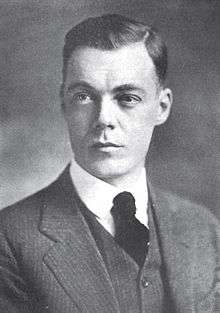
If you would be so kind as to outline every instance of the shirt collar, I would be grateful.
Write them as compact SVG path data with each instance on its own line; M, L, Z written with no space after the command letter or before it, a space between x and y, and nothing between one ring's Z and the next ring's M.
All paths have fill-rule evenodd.
M143 168L139 177L135 183L135 185L124 188L123 187L119 188L107 183L100 179L90 174L77 164L74 158L71 163L70 170L70 174L78 194L89 210L93 212L100 220L104 220L109 218L111 207L112 209L113 204L112 202L114 197L119 193L123 191L127 191L132 193L135 199L137 211L136 212L136 218L143 224L147 226L148 222L147 215L148 193L146 176L146 172L145 168Z

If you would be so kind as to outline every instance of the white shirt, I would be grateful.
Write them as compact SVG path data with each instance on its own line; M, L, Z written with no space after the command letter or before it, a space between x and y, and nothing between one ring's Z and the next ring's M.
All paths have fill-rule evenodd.
M113 218L110 212L113 205L113 198L119 193L125 191L131 192L135 199L136 209L136 217L140 222L146 226L148 225L147 207L148 201L148 193L146 175L146 171L144 167L143 168L140 175L133 185L131 185L125 189L122 186L119 188L107 183L100 179L90 174L78 165L74 159L73 159L71 163L70 172L71 177L73 181L75 187L81 199L87 207L96 217L99 222L108 232L114 236L115 230Z

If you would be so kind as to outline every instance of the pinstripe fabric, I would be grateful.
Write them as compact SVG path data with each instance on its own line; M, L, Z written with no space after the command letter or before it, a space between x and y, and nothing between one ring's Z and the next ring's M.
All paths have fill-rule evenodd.
M0 212L0 312L11 313L119 313L120 309L110 276L94 239L83 216L79 212L75 199L76 195L67 169L56 182L34 195ZM219 305L220 233L219 222L204 209L196 205L155 189L155 195L151 187L153 220L158 238L158 247L154 248L156 255L159 250L164 265L163 278L165 282L165 290L169 290L175 313L217 313ZM154 279L153 263L148 263L147 277L150 283ZM141 293L142 300L146 299L145 294L146 288Z
M105 263L112 282L119 305L121 313L135 313L146 312L157 313L166 312L166 303L169 302L169 296L167 292L165 300L164 295L164 288L161 275L161 269L162 267L156 232L152 218L151 210L149 210L149 219L151 226L152 237L150 252L145 262L144 266L140 268L136 262L118 245L114 239L103 227L96 219L94 215L79 201L79 205L87 221ZM144 289L142 285L142 279L149 276L153 277L150 284L147 289ZM169 312L172 313L172 308L169 306Z
M97 245L105 263L107 269L114 289L121 313L140 313L140 307L139 288L138 283L139 267L135 261L116 243L114 239L103 227L87 209L83 207L83 213L90 227L92 233L96 241Z

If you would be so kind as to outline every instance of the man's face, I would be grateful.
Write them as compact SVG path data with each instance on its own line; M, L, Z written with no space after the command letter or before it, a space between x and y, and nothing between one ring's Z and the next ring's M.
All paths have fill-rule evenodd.
M73 54L68 64L63 96L64 112L69 131L71 144L77 163L92 175L109 182L131 175L144 166L146 154L147 154L153 130L155 126L164 122L169 114L171 98L170 89L162 90L158 85L153 63L142 43L135 43L116 50L107 51L86 47L77 49Z

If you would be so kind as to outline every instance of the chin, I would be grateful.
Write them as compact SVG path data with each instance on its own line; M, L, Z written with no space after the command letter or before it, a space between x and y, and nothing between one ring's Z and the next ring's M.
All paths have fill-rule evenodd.
M132 167L127 160L114 160L102 161L98 160L100 161L90 163L85 166L83 166L85 170L86 170L92 175L103 180L109 180L116 179L118 178L126 175L131 171Z

